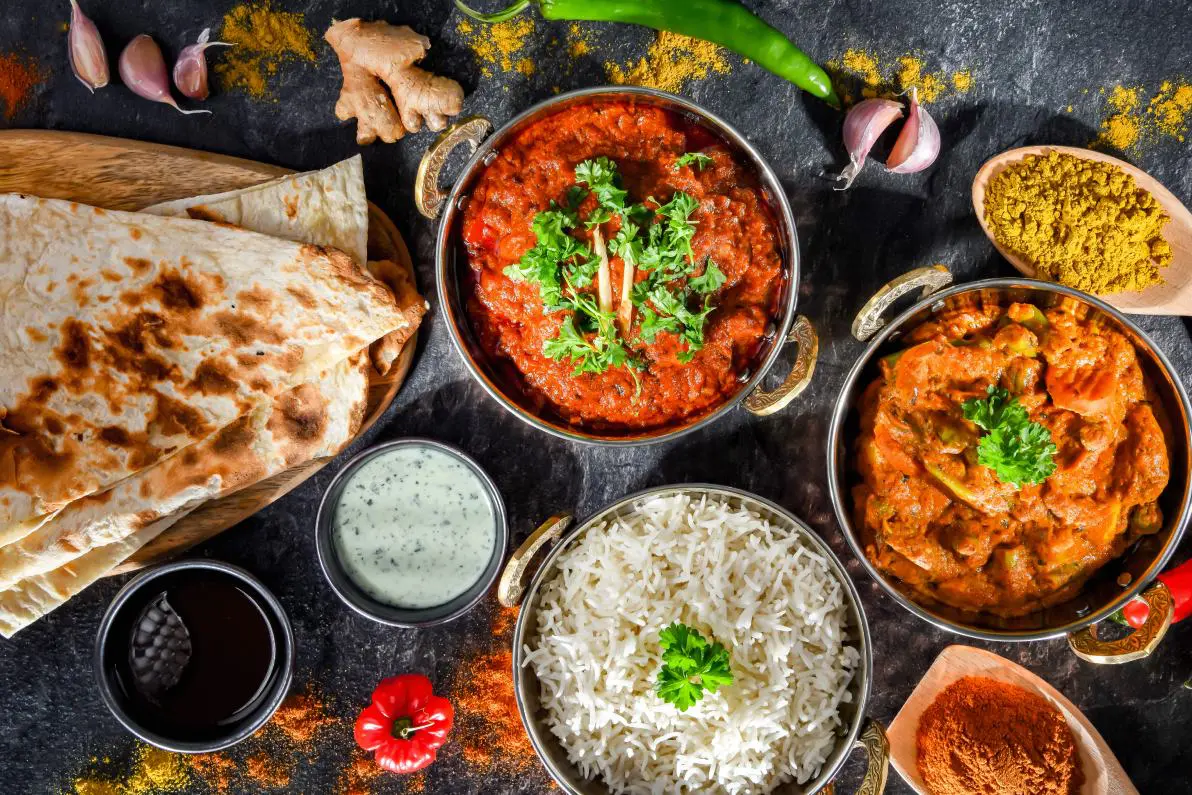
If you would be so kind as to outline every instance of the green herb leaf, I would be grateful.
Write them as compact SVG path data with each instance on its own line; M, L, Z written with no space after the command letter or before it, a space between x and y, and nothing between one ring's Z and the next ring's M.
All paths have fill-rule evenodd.
M677 172L681 167L689 165L695 167L700 171L713 163L713 159L709 156L698 152L688 152L679 157L674 164L673 170Z
M1020 488L1024 483L1040 483L1055 472L1056 466L1054 459L1057 451L1049 430L1041 424L1031 421L1025 408L1002 387L989 386L986 399L972 398L962 405L963 416L987 432L978 442L978 463L993 470L999 479Z
M706 294L713 293L725 284L726 276L709 257L703 275L689 279L688 286L697 293Z
M657 695L681 711L685 711L703 698L705 691L715 693L720 687L730 685L734 679L730 666L730 656L728 650L720 643L709 644L698 631L676 621L661 631L659 637L663 650L663 666L659 672L656 688Z
M617 210L624 208L627 192L618 186L618 173L616 164L610 159L602 156L593 160L583 161L575 167L575 174L577 182L588 187L595 196L602 207Z

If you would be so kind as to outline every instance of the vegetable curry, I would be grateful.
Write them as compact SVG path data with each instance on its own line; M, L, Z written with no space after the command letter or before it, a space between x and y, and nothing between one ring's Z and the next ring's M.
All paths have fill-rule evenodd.
M1121 554L1139 536L1158 531L1163 521L1157 502L1170 477L1164 418L1143 373L1133 343L1069 298L1044 311L1031 304L999 305L974 297L969 303L946 310L908 334L909 347L880 360L881 375L863 393L857 463L862 482L854 487L855 508L866 554L878 569L903 581L917 596L960 609L1009 617L1022 615L1071 598L1098 568Z
M753 170L739 162L724 141L670 111L647 104L619 101L577 104L535 122L512 138L480 176L464 213L462 235L471 268L462 286L469 320L481 349L533 410L558 416L567 424L613 433L645 431L686 423L719 407L743 386L743 375L755 365L785 288L779 232Z

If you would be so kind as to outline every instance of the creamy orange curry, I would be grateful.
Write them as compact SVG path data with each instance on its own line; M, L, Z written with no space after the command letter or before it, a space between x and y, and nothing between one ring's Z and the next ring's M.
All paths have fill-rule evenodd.
M1131 342L1073 300L1044 311L1030 304L993 305L974 299L969 305L945 312L906 335L909 347L880 361L881 375L863 393L857 464L862 481L853 489L856 517L867 557L879 570L902 581L918 596L964 610L1007 616L1022 615L1072 597L1096 570L1122 553L1138 536L1157 531L1163 522L1157 500L1170 478L1165 425ZM1054 446L1054 471L1039 483L1008 484L978 461L978 442L983 431L961 412L965 400L984 398L990 386L1003 388L1025 408L1031 420L1048 428Z

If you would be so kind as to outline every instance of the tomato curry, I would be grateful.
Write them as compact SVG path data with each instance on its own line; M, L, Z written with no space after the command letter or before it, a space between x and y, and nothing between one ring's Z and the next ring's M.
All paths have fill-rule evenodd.
M462 234L471 270L463 282L464 303L475 339L498 373L512 373L511 386L532 409L590 431L631 433L681 425L717 408L743 387L744 375L754 366L768 331L772 332L784 287L781 239L753 169L742 164L724 141L675 113L652 105L620 100L575 105L538 120L512 138L478 178L463 215ZM690 216L695 229L691 242L692 262L714 261L726 279L708 300L713 309L704 322L702 347L690 355L674 332L641 335L642 310L622 333L634 367L612 366L602 372L579 372L570 360L544 356L544 344L560 335L560 328L573 312L545 309L537 284L511 278L508 271L537 243L533 223L536 214L567 203L576 180L576 165L602 157L612 160L629 200L655 210L683 191L699 203ZM596 198L590 194L579 208L581 222L567 233L600 250L602 245L581 220L592 216ZM614 254L608 262L617 299L626 265ZM616 215L601 225L603 240L612 241L623 223ZM701 163L678 162L686 153L702 153ZM646 277L639 267L633 284Z
M1160 530L1162 519L1157 500L1170 479L1165 423L1131 341L1070 298L1044 311L1031 304L997 305L975 297L969 304L947 310L906 336L911 346L880 361L881 375L863 392L857 464L862 481L854 487L855 512L866 555L879 570L902 581L918 596L959 609L1008 617L1022 615L1070 599L1096 570L1122 553L1138 536ZM1040 483L1011 485L977 461L979 428L964 418L961 406L967 400L984 397L991 385L1005 389L1025 408L1031 420L1046 427L1054 444L1054 472Z

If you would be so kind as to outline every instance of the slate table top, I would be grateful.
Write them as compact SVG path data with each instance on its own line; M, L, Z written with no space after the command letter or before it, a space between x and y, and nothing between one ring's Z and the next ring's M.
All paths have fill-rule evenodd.
M1030 143L1088 145L1106 114L1104 88L1121 83L1155 91L1164 80L1192 77L1192 9L1185 0L1050 2L747 0L749 5L823 62L855 47L889 58L913 52L944 73L970 69L974 86L966 93L952 92L931 107L943 133L944 151L935 166L920 175L891 176L872 164L849 192L835 192L824 174L840 169L839 117L771 74L728 54L729 71L684 84L681 92L744 130L780 175L797 216L803 269L798 308L815 322L823 344L815 382L795 405L767 420L740 411L674 443L636 449L587 447L547 437L508 415L469 378L435 311L425 324L414 371L386 417L345 455L377 441L415 435L433 437L464 448L486 466L504 495L517 538L560 509L585 515L633 490L669 483L704 480L742 487L777 501L807 520L840 555L861 592L873 633L875 672L869 715L888 723L939 650L959 639L921 622L889 599L852 558L832 515L823 462L828 419L846 372L863 347L848 335L852 315L880 284L911 267L943 261L960 281L1013 273L980 232L969 203L969 183L980 162L1002 150ZM18 51L40 63L49 78L5 126L84 131L205 149L302 169L321 167L358 152L352 128L331 114L341 78L333 55L318 36L333 17L359 16L412 25L433 39L428 68L460 80L467 92L465 113L482 113L499 123L556 91L606 83L605 61L629 64L644 56L654 34L641 28L585 24L592 50L576 59L562 45L569 26L538 20L522 52L538 66L531 76L481 63L447 0L274 0L277 7L302 13L317 42L318 63L287 66L271 78L272 102L215 87L210 117L188 117L136 98L117 84L91 96L75 81L66 65L63 27L68 3L13 0L0 7L0 52ZM380 676L419 670L442 682L459 673L460 661L491 646L494 598L455 623L429 630L393 630L355 616L332 595L318 568L312 538L313 510L343 457L288 497L193 552L247 567L277 594L293 619L298 644L296 684L316 683L338 716L350 720ZM135 744L103 707L93 686L90 655L98 620L123 578L107 579L0 647L0 792L69 792L71 779L89 770L94 758L127 759ZM1176 626L1152 658L1122 667L1096 667L1074 658L1063 640L1016 645L972 642L1029 667L1074 701L1098 728L1142 793L1192 793L1191 723L1192 626ZM424 132L394 144L364 147L369 196L391 214L414 250L420 284L433 305L433 227L412 208L413 172L432 135ZM91 2L87 4L114 56L133 35L150 31L171 54L207 25L216 29L233 0ZM518 773L474 767L447 750L425 780L426 791L440 793L536 793L550 785L538 768ZM1186 202L1192 198L1191 144L1167 136L1121 154L1153 174ZM289 792L334 792L351 750L344 730L312 750L292 774ZM1137 320L1171 358L1186 384L1192 377L1188 327L1182 319L1142 317ZM839 781L848 792L859 782L860 762L853 761ZM404 781L390 777L373 783L375 792L403 792ZM888 792L910 791L892 771Z

